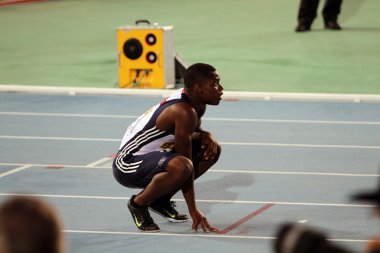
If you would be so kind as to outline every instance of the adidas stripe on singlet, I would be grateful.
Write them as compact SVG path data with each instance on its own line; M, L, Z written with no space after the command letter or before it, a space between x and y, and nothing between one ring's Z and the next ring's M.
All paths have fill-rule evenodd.
M164 100L147 111L129 126L122 140L120 147L118 156L115 161L118 169L126 173L134 172L138 168L139 164L128 164L123 162L122 158L128 155L143 155L155 151L171 151L174 146L174 129L163 131L156 127L156 121L161 112L170 105L181 102L188 102L188 98L184 88L178 90L166 99Z

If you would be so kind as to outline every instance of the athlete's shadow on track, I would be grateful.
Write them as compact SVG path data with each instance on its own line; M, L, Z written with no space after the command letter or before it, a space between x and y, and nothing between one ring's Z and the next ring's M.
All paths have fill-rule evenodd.
M239 187L246 187L254 183L254 176L250 174L238 173L240 174L229 173L221 178L213 180L200 182L195 181L196 199L219 200L223 200L231 201L236 200L239 194ZM201 211L205 214L210 213L213 203L208 204L204 204L198 203L202 205ZM207 178L207 174L203 176Z

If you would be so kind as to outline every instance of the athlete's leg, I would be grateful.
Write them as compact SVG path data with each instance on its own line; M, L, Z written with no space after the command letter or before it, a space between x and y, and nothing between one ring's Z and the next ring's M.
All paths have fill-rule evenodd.
M128 203L128 208L131 213L132 217L137 228L142 231L157 232L161 229L155 224L148 210L149 203L154 199L174 189L178 188L193 175L193 166L191 161L185 157L177 155L173 153L156 151L143 155L135 156L129 155L124 152L119 152L113 163L113 171L115 179L121 184L127 187L134 188L143 188L144 190L136 196L132 196Z
M201 151L200 148L200 144L196 143L193 143L193 155L194 175L194 179L196 179L203 175L209 169L217 162L220 156L221 152L221 148L218 144L217 154L211 159L207 160L203 160L203 156ZM170 201L170 200L180 189L181 188L177 188L169 192L154 200L156 202L160 202L164 203Z
M176 207L175 202L171 201L171 198L183 187L179 187L157 198L149 204L150 209L166 218L172 222L184 222L189 220L188 216L184 214L180 214L175 208ZM218 150L216 155L211 159L207 161L203 160L203 156L200 143L199 141L193 141L193 149L192 153L194 170L194 175L190 175L196 179L202 175L212 166L216 163L220 155L221 151L220 145L218 146ZM186 181L182 186L186 187Z
M134 202L138 205L143 206L147 206L152 201L176 189L180 188L183 183L186 182L193 172L193 166L190 160L183 156L174 156L169 162L166 167L166 171L156 174L144 190L135 197Z

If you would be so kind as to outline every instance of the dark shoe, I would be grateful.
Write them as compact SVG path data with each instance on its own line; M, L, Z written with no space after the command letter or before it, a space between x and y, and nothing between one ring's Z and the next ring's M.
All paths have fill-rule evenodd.
M302 23L298 24L295 30L297 32L303 32L310 31L310 25L304 24L300 24Z
M325 22L325 29L336 30L340 30L342 29L340 25L335 21L329 21Z
M189 220L188 216L183 214L179 214L175 209L176 206L174 201L168 201L170 202L160 203L153 202L149 205L149 209L166 218L171 222L179 223L180 222L185 222Z
M128 208L132 216L133 220L135 224L138 229L144 232L159 232L160 230L159 226L158 225L154 223L154 221L150 215L149 210L148 212L148 207L137 208L132 206L131 201L135 198L135 194L128 203Z

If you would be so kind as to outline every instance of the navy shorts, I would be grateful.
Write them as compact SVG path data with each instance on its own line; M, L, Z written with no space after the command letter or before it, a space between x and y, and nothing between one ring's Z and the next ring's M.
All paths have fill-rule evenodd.
M123 156L122 152L119 152L113 162L113 174L115 178L120 184L129 188L145 188L151 181L156 174L166 171L167 165L171 159L177 155L175 151L169 152L154 151L143 155L127 155ZM198 163L203 159L203 155L201 151L201 146L199 141L193 141L192 159L193 165L195 169L198 167Z

